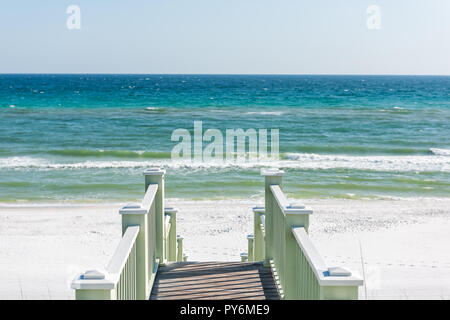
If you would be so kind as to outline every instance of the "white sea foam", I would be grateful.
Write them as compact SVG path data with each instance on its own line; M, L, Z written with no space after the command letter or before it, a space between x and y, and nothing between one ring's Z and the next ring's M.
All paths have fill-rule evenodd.
M308 169L329 169L338 168L360 170L387 171L395 171L406 172L410 171L425 172L435 171L450 172L450 159L440 156L358 156L336 155L326 155L299 153L292 153L285 156L289 160L293 160L303 168Z
M48 163L44 160L39 158L25 157L8 157L6 158L0 158L0 169L3 168L7 169L26 168L31 167L38 168L46 165Z
M265 159L260 161L256 160L252 161L220 162L171 161L170 159L159 159L148 161L108 160L102 161L87 161L67 163L56 163L41 158L23 157L16 157L0 158L0 169L10 169L21 170L25 169L40 170L62 170L127 168L142 169L150 167L159 166L169 169L221 170L236 169L253 169L271 167L277 167L287 169L301 169L305 170L328 169L340 169L361 170L395 172L450 172L450 157L434 155L426 156L356 156L334 155L325 155L301 153L292 153L286 155L286 159L278 160Z
M261 111L259 112L246 112L246 114L251 115L272 115L279 116L284 114L284 112L280 111Z
M145 110L152 112L156 112L163 111L164 109L160 107L145 107Z
M441 156L450 156L450 151L449 149L445 149L431 148L430 150L433 154Z

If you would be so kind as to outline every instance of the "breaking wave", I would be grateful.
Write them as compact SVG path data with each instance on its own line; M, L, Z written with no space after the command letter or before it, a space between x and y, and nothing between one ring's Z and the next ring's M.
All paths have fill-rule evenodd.
M271 167L276 167L284 169L314 170L319 169L343 169L390 172L450 172L450 157L437 155L397 156L359 156L337 155L325 155L302 153L291 153L278 160L272 159L229 162L218 161L214 162L198 162L183 160L158 159L148 160L94 160L60 163L41 158L27 157L12 157L0 158L0 169L10 169L15 170L32 169L36 170L93 169L126 168L144 169L157 166L169 169L199 169L204 170L213 169L217 170L224 169L251 169Z
M430 150L433 154L441 156L450 156L450 150L448 149L442 149L434 148L430 148Z
M129 158L139 158L170 159L172 153L168 152L154 152L140 151L118 150L102 150L80 149L64 149L62 150L51 150L47 152L48 154L61 156L80 157L106 157Z

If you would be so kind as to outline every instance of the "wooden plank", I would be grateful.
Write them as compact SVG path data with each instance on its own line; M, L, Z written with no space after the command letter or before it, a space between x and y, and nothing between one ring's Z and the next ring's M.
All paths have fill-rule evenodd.
M261 278L269 277L273 276L269 273L265 274L261 274L257 272L230 272L224 273L226 272L211 271L199 273L186 272L182 272L174 274L162 274L160 270L157 271L162 275L161 278L163 280L167 280L169 281L173 279L177 279L179 280L184 279L187 281L194 279L196 280L201 279L214 278L218 280L224 278L234 276L238 277Z
M219 283L217 284L225 283L231 281L240 281L248 283L253 282L269 281L274 278L268 274L268 276L250 275L230 275L229 276L223 275L219 276L215 275L202 276L188 277L190 278L180 277L179 278L173 277L166 279L162 278L158 278L156 285L161 286L173 286L179 283L184 283L187 285L191 285L199 282L202 283Z
M161 289L182 289L185 287L191 288L195 288L199 286L212 285L219 287L233 285L244 285L248 286L261 285L266 288L277 287L269 281L263 281L259 279L231 278L232 279L228 279L221 281L216 281L208 279L200 281L194 282L180 282L165 284L167 283L155 283L154 288Z
M198 273L222 273L219 271L228 272L251 272L270 273L270 268L266 268L255 266L248 267L240 266L222 266L214 264L209 266L200 266L172 268L162 267L159 269L165 274L175 274L187 272Z
M152 295L150 299L153 300L205 300L203 299L212 300L233 300L240 299L245 300L249 299L254 300L278 300L279 298L278 294L266 295L262 293L243 293L221 294L217 294L213 293L213 294L202 293L200 294L192 294L173 296L164 297L160 297L157 295Z
M184 292L193 292L201 290L210 291L214 290L218 291L231 290L250 290L273 291L278 289L275 286L271 287L264 287L262 283L258 283L253 285L243 284L238 284L219 286L213 285L215 284L199 285L190 287L186 287L180 288L181 287L173 288L155 288L154 292L157 293Z
M250 293L254 294L263 295L269 293L274 293L278 291L275 289L269 290L264 291L262 287L251 288L246 288L242 287L234 288L227 288L219 289L215 287L202 287L204 288L191 289L180 291L161 291L155 290L154 295L157 295L159 297L164 297L184 295L205 294L210 294L219 295L226 294L224 295L235 294L239 294Z
M268 299L279 299L275 283L273 277L269 268L264 268L261 263L223 262L212 262L182 263L178 262L159 268L150 299L189 299L257 299L261 300Z
M158 295L152 295L150 300L195 300L199 299L218 300L250 299L265 300L274 300L279 299L277 294L266 295L263 293L218 293L212 292L214 293L201 293L193 294L177 295L161 297Z

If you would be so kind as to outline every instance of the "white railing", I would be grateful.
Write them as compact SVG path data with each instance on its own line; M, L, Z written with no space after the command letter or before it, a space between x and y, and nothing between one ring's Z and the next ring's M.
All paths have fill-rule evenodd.
M265 254L265 211L264 207L253 207L254 219L254 231L253 235L248 235L248 261L260 261L264 260Z
M272 207L269 214L271 215L271 226L273 230L271 239L272 243L272 266L277 277L277 281L280 287L281 295L285 294L289 298L289 288L291 284L291 271L287 267L291 259L291 252L289 247L289 235L285 230L291 225L302 225L308 227L309 223L309 215L312 214L312 210L306 209L304 205L290 203L285 196L279 185L270 185L270 193L273 199L272 202Z
M178 210L171 208L164 208L164 170L156 169L145 170L145 195L141 204L129 204L118 210L122 217L122 238L112 258L104 272L94 270L88 271L78 276L72 283L72 288L76 290L76 299L116 299L120 300L135 299L147 299L150 295L153 284L159 265L171 261L176 261L177 255L176 214ZM182 250L182 244L178 243L178 250Z
M140 226L129 226L127 229L114 255L106 268L107 271L112 275L116 275L116 294L118 300L135 300L137 296L136 269L136 241L139 231Z
M358 287L363 285L363 280L357 276L353 276L351 271L340 267L328 267L309 238L305 228L301 227L295 227L291 229L298 246L296 250L295 263L295 296L299 299L305 300L308 299L358 299Z
M117 248L115 253L104 271L92 270L87 271L76 278L72 283L72 288L76 290L76 299L101 299L110 300L114 299L127 300L131 300L136 299L137 292L136 288L137 284L136 273L136 241L139 231L139 226L128 227Z
M363 280L357 276L353 276L351 272L343 268L328 268L308 237L309 216L314 212L302 204L289 201L281 189L283 171L271 169L262 173L265 177L265 207L254 207L254 234L251 241L249 237L249 251L248 258L252 257L254 261L264 261L266 266L270 266L281 297L285 299L358 299L358 287L363 284Z

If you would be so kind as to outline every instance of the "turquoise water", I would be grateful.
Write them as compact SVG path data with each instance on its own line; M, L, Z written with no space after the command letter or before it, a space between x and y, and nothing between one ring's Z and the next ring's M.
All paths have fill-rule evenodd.
M166 196L174 198L248 198L262 196L263 180L259 173L262 167L273 166L286 170L286 189L291 197L350 198L412 197L450 197L450 77L360 76L243 76L173 75L0 75L0 202L125 201L139 199L142 194L142 170L152 166L164 166L167 170ZM194 120L203 122L203 129L216 129L255 128L280 129L280 159L276 161L226 164L192 164L170 160L170 152L177 143L171 141L172 130L183 127L193 132Z

